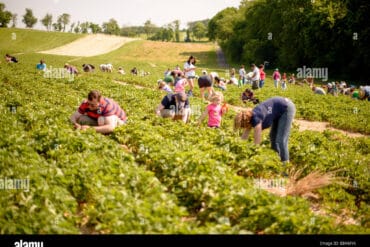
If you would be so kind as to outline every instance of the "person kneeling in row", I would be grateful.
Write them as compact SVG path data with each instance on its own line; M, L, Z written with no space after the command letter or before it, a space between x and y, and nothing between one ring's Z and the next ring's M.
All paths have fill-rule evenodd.
M156 109L156 115L160 116L164 118L171 118L175 120L181 120L185 123L187 123L190 119L191 110L190 109L190 104L188 98L188 96L183 92L179 93L173 94L168 94L164 96L161 102Z
M99 91L93 90L88 95L87 100L84 100L77 110L70 118L76 129L84 130L91 127L95 129L99 133L107 134L112 132L118 126L125 124L127 119L126 115L123 109L116 102L111 99L103 97L102 96Z

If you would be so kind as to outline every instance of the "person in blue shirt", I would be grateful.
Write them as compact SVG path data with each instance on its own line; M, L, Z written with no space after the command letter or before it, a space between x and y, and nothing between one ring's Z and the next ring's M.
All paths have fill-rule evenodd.
M39 62L36 66L36 69L39 70L45 71L46 69L46 65L44 61L45 60L40 60L40 64Z
M242 135L242 139L247 139L252 128L254 128L254 144L261 144L261 138L262 130L271 127L270 136L271 146L279 155L283 164L289 162L288 140L292 123L296 110L295 106L290 99L282 97L273 97L263 102L254 108L248 108L237 114L234 120L234 129L243 128L244 130Z

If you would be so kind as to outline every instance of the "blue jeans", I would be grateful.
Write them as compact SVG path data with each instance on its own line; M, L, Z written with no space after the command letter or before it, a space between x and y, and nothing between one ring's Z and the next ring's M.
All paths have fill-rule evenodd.
M260 80L259 83L259 88L262 88L264 85L264 80Z
M281 159L281 161L289 161L289 157L288 142L290 131L292 123L296 110L295 106L289 99L288 101L288 105L286 110L280 117L280 118L274 121L271 127L270 136L271 146L279 155Z

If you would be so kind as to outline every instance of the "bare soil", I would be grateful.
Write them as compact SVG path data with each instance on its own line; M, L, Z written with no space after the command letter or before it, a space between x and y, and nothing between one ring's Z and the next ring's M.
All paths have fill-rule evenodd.
M52 54L56 55L77 56L89 57L107 53L111 51L115 50L119 48L126 43L130 42L137 39L118 36L109 35L101 34L91 34L72 42L60 47L45 51L41 51L40 53Z

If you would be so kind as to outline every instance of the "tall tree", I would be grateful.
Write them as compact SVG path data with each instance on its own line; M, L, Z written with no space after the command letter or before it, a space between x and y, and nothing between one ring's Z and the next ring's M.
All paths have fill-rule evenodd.
M89 22L84 22L80 24L81 32L82 33L88 33L89 32L89 28L90 24Z
M61 22L56 22L58 23L54 23L52 24L54 31L62 31L62 26Z
M77 26L76 24L73 30L75 33L80 33L81 29L80 27L80 23L78 20Z
M175 41L178 42L180 41L180 21L178 20L176 20L172 23L174 23L175 35Z
M66 13L64 13L58 17L57 22L59 25L60 26L62 27L60 31L66 32L65 31L66 27L70 22L70 15Z
M209 21L208 26L208 38L213 41L220 41L229 39L232 36L234 24L238 21L238 14L237 16L238 10L235 8L231 8L231 7L223 10L218 13Z
M76 24L74 21L73 23L71 23L69 32L72 33Z
M46 27L47 31L50 31L52 26L52 15L47 13L43 19L41 19L41 23Z
M37 23L37 19L38 18L34 17L32 9L27 8L25 9L26 11L25 15L23 15L23 24L24 22L27 28L31 28Z
M17 16L19 16L15 13L13 13L12 16L11 20L12 18L12 28L15 28L16 26L17 20Z
M0 27L7 27L8 24L12 18L12 13L8 11L5 11L5 4L1 3L0 4Z
M201 22L197 22L192 29L192 30L194 37L198 39L199 40L204 37L206 36L207 29L205 25Z
M89 27L91 30L91 32L95 34L95 33L99 33L103 31L102 30L101 28L98 24L92 23L90 23Z
M147 38L151 35L149 34L152 34L154 29L155 29L156 26L153 24L152 24L150 20L147 20L144 24L144 30L146 34Z
M120 31L120 28L116 20L112 18L107 22L103 23L102 28L103 26L103 32L107 34L115 35L119 35Z

